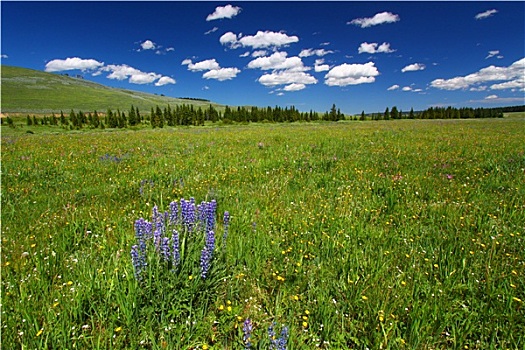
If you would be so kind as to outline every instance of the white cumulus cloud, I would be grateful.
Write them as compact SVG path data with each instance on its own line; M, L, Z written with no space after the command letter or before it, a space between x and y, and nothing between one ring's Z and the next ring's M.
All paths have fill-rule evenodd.
M382 24L387 23L393 23L399 21L400 19L399 15L388 12L383 12L375 14L373 17L365 18L356 18L346 24L352 24L364 28Z
M143 50L147 50L154 49L156 48L156 44L150 40L146 40L140 44Z
M143 72L125 64L120 65L109 65L105 66L100 70L104 71L111 72L107 77L109 79L124 80L129 78L129 83L138 84L146 84L151 83L158 79L162 78L162 75L152 72Z
M391 91L396 90L400 88L400 86L396 84L393 85L386 89L389 91Z
M304 49L299 53L299 57L307 57L314 56L314 55L322 57L322 56L333 53L333 51L332 50L318 49Z
M380 74L372 61L365 64L350 64L344 63L334 67L325 75L325 84L331 86L341 86L354 85L366 83L371 83L375 81L375 77Z
M476 72L465 76L460 76L448 79L435 79L430 84L432 87L445 90L452 90L465 89L490 82L500 81L502 83L494 84L489 87L494 90L509 89L515 89L521 91L525 91L525 58L523 58L506 67L499 67L491 65L491 66L483 68Z
M423 70L427 67L424 64L416 63L405 66L401 71L404 73L404 72L415 71Z
M498 12L496 9L492 9L481 13L476 14L475 19L478 20L487 18L493 15Z
M82 59L78 57L74 57L70 58L66 58L65 60L57 59L52 60L46 64L45 69L46 72L52 72L70 70L82 70L82 71L98 69L104 65L104 63L93 59Z
M216 69L220 68L220 66L218 62L214 59L210 59L194 63L190 59L186 59L180 64L188 66L188 70L195 71L199 71Z
M301 71L292 71L284 70L282 71L277 71L261 76L258 80L262 85L267 86L273 86L294 84L317 84L317 79L309 74Z
M358 49L358 54L365 53L373 54L378 53L390 53L396 51L390 48L390 44L385 42L380 45L377 43L371 43L363 42Z
M206 79L215 79L221 81L234 79L237 75L237 74L241 72L238 68L232 67L230 68L220 68L209 70L208 72L204 73L202 77Z
M280 32L264 31L258 31L255 35L243 36L241 34L237 35L231 32L228 32L222 35L219 40L222 45L228 45L232 48L245 47L251 47L255 49L275 48L288 45L299 41L298 36L288 36L287 34Z
M206 71L202 76L203 78L208 79L215 79L221 81L234 79L241 71L237 68L233 67L227 68L221 68L218 62L214 59L210 59L202 61L195 63L193 63L191 59L184 59L181 64L183 65L187 65L189 70L194 72L199 71Z
M229 4L225 6L220 6L216 7L215 11L207 16L206 21L208 21L226 18L230 19L231 18L239 14L241 10L241 8L236 6L231 6L233 5Z
M329 71L330 67L328 64L324 64L324 59L318 59L315 61L314 68L315 72Z
M256 50L250 55L253 57L261 57L266 56L268 52L266 51L268 50Z
M274 52L271 56L259 57L255 59L248 63L248 68L255 69L267 70L274 69L272 70L285 69L290 70L301 71L308 70L304 66L301 58L296 56L292 57L287 57L287 52Z
M284 91L290 91L288 92L295 91L299 91L304 89L305 87L306 89L306 85L301 83L293 83L283 87Z
M175 84L176 82L173 78L165 76L162 76L155 84L155 86L161 86L169 84Z

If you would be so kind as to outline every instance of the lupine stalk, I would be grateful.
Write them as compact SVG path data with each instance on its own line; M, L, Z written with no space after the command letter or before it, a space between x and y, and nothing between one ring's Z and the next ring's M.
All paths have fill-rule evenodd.
M230 215L228 211L225 211L224 213L223 220L224 226L223 243L223 247L225 247L227 237L229 229L230 219Z
M170 255L169 238L163 236L160 251L161 249L161 255L165 261L169 261L170 259Z
M252 345L250 341L251 335L253 330L253 326L251 321L250 319L246 319L243 325L243 339L245 347L245 349L250 349L251 345Z
M173 226L178 224L179 222L179 206L177 202L174 201L170 203L169 207L170 209L169 224Z
M206 239L205 246L201 253L200 266L201 264L201 278L205 279L209 270L215 247L215 236L214 231L208 231L206 234Z
M179 235L177 231L173 229L172 240L172 246L173 262L173 266L174 268L179 265L180 261L180 250Z

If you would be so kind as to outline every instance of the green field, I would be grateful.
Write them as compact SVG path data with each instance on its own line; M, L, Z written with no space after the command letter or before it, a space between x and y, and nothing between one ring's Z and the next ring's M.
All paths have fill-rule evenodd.
M525 121L522 114L512 118L469 120L415 120L279 124L197 128L174 128L52 134L5 133L2 126L2 250L1 255L2 349L244 349L243 324L249 319L253 327L251 349L268 349L277 338L287 339L287 349L525 349L525 325ZM194 197L196 202L217 200L216 249L208 276L201 278L199 260L205 237L181 232L181 265L174 269L164 263L156 250L150 250L145 274L139 282L135 277L130 251L136 242L134 224L140 217L151 221L154 205L163 213L172 201ZM228 233L224 239L223 211L232 215ZM267 328L273 325L276 336L272 339Z
M208 102L175 98L122 89L112 88L82 79L18 67L1 65L1 85L2 113L12 114L21 113L44 114L59 113L63 111L68 114L70 110L89 112L97 111L104 112L108 109L127 111L132 105L139 108L141 112L148 112L157 105L163 108L169 105L174 106L184 104L205 108L212 104L216 109L222 106L212 102Z

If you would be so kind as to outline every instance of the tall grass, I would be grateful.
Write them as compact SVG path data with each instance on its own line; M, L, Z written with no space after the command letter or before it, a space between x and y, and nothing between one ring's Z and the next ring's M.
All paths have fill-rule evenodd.
M2 136L2 348L58 348L243 349L246 345L243 328L249 319L251 348L269 349L285 328L287 349L367 349L484 349L497 348L522 349L525 345L525 252L525 186L525 130L522 118L490 120L411 121L251 126L197 129L175 129L51 135L18 135ZM193 265L175 278L135 279L130 250L136 244L134 224L139 217L150 218L154 206L167 211L170 202L192 197L199 201L217 200L217 213L230 212L230 225L226 243L218 252L209 280L198 277L198 256L204 240L198 242L191 259ZM220 228L215 241L222 239Z

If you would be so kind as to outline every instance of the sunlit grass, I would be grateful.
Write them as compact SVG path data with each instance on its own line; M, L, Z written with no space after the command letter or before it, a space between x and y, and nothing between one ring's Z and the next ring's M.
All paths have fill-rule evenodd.
M230 349L243 348L243 324L248 318L253 325L252 348L268 349L272 341L267 328L273 324L277 337L284 326L288 329L288 349L343 348L373 349L524 348L525 257L523 253L525 229L525 156L523 119L427 121L411 120L380 122L238 126L222 128L171 129L49 135L2 135L2 348L202 348ZM192 197L199 201L217 200L217 213L231 212L231 224L223 255L215 262L220 276L211 287L192 274L163 285L160 280L149 286L163 295L146 295L135 278L130 255L131 246L136 244L133 224L139 217L149 218L155 205L165 211L171 201ZM209 291L211 299L195 299Z

